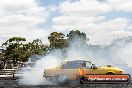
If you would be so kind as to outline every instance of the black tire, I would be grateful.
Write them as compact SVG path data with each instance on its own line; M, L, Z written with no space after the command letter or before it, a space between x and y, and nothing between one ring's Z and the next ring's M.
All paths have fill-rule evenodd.
M84 84L85 78L86 77L80 77L79 82L80 84Z

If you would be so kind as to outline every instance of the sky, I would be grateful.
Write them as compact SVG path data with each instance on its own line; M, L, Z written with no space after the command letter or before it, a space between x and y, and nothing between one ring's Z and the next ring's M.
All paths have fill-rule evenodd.
M50 34L50 33L55 31L64 33L65 35L70 32L68 31L75 30L79 30L82 32L86 33L90 44L98 45L111 44L112 41L118 38L130 36L132 35L132 0L0 0L0 45L4 42L11 37L17 36L24 37L28 40L26 41L31 41L35 39L40 39L44 42L42 43L48 44L48 40L47 38Z

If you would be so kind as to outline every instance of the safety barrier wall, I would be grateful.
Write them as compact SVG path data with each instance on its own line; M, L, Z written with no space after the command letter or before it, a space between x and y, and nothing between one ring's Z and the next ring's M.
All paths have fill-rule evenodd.
M17 69L4 69L0 70L0 77L11 77L13 80L15 78L16 70Z

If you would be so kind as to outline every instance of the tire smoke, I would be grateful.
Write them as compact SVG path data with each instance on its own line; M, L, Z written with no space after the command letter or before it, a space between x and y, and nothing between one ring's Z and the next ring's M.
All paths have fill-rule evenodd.
M99 66L110 64L116 66L120 67L124 65L122 64L126 64L130 67L132 67L131 59L132 57L132 42L117 42L120 44L116 44L114 43L110 45L105 46L97 45L91 45L85 46L84 44L80 43L80 40L74 40L70 45L68 48L60 50L53 50L52 53L49 54L41 58L35 64L32 70L26 70L22 76L19 81L20 84L31 85L57 85L58 81L58 79L53 79L53 81L50 81L43 77L44 73L44 69L54 68L60 65L63 61L68 60L87 60L91 61ZM125 68L126 72L132 74L130 70L131 69L127 69L127 66L123 68ZM65 77L61 76L59 76L59 80L62 81L66 79Z

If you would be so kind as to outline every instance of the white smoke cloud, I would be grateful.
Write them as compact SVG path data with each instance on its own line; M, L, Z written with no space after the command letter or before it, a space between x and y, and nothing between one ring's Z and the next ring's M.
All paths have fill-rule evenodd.
M116 53L115 52L116 55L114 56L118 56L114 59L118 58L117 59L117 61L115 62L120 63L124 63L128 64L129 67L132 67L132 62L131 64L132 60L131 61L132 53L131 55L132 51L132 43L128 43L127 45L126 43L122 46L124 47L120 47L117 49L115 49ZM118 59L119 57L120 61Z
M50 81L48 81L44 76L43 78L44 73L44 69L48 69L56 67L60 65L63 60L61 54L60 50L56 50L54 51L50 54L44 57L40 58L41 59L37 61L33 67L33 69L29 69L31 68L27 69L25 67L25 70L28 70L24 72L21 79L19 81L20 84L29 85L53 85L57 84ZM21 72L24 70L19 71Z
M71 43L69 47L64 50L54 50L49 54L48 55L41 58L35 64L33 70L29 70L23 74L23 75L22 79L19 80L20 84L31 85L57 85L59 79L59 82L65 82L63 81L67 79L66 78L65 76L61 76L57 79L47 80L44 76L43 78L44 73L44 69L57 68L55 67L61 66L61 64L68 60L87 60L92 62L96 64L94 65L101 66L102 66L110 64L116 66L114 65L119 65L128 64L129 67L132 67L131 60L132 54L131 56L132 50L132 44L131 42L127 42L126 40L118 41L115 43L112 44L114 45L103 46L95 45L97 46L90 45L87 47L82 43L81 42L78 38L75 38ZM129 69L127 69L127 73L128 71ZM127 40L130 41L130 39ZM130 74L132 74L130 71Z

